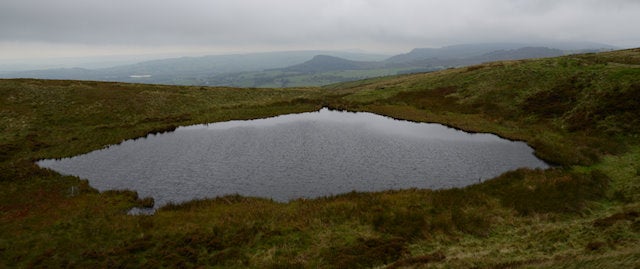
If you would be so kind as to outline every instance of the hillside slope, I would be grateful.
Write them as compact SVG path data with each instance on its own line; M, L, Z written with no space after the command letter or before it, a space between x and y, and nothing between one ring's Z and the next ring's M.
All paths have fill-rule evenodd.
M341 100L346 107L381 110L397 107L404 109L415 109L424 114L421 120L448 121L448 114L460 114L464 117L455 117L453 125L466 129L498 133L514 139L525 140L537 148L538 154L550 161L561 164L571 164L590 163L590 158L600 155L595 152L593 137L605 137L610 140L621 134L629 135L638 133L640 109L640 64L636 49L596 54L586 54L545 59L496 62L426 74L419 74L383 79L375 79L326 87L335 90L354 92ZM553 145L548 145L550 138L536 137L545 134L535 128L551 128L562 137L570 138L565 141L558 141ZM481 122L470 121L473 117L502 123L498 130L494 128L484 129ZM505 134L504 125L512 125L518 127ZM576 140L576 136L583 137L591 142ZM574 150L584 150L578 154Z
M248 89L168 86L95 82L0 79L0 267L174 267L263 268L399 268L434 267L477 268L549 267L568 268L634 268L640 264L640 79L640 48L606 53L564 56L556 58L499 62L429 73L397 76L302 89ZM37 168L33 160L76 155L152 132L161 132L182 125L316 110L323 106L354 111L368 111L408 120L438 122L470 131L494 133L504 137L526 141L535 148L537 155L559 166L545 171L521 169L463 189L439 190L399 190L374 193L352 193L311 200L301 199L284 204L262 199L233 196L166 206L151 216L126 216L127 209L145 202L132 191L95 192L86 181Z

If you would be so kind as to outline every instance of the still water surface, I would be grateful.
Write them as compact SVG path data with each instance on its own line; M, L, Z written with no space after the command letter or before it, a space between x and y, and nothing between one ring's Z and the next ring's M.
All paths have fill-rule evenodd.
M283 202L298 198L310 198L356 191L375 191L412 188L429 188L434 189L466 186L520 167L547 168L546 164L532 154L533 150L524 143L505 140L491 134L470 134L441 125L401 121L370 113L339 112L323 109L317 112L285 115L271 118L243 121L233 121L183 127L171 132L128 141L72 158L38 161L39 165L62 173L88 179L91 185L99 190L128 189L137 191L140 197L153 196L157 207L168 203L233 194L271 198Z

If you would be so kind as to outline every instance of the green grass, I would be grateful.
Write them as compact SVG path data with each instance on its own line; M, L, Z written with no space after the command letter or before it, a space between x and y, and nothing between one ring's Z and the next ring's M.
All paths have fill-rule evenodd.
M312 73L274 70L250 72L246 72L234 74L226 74L219 77L213 77L207 80L209 84L222 85L232 85L238 87L257 87L261 88L270 87L278 88L285 87L296 87L319 86L341 82L358 80L368 78L395 75L404 72L414 72L415 68L383 68L379 69L355 70L331 71ZM195 84L198 82L186 80L182 83L189 84Z
M563 268L632 268L640 265L640 132L638 121L640 114L640 49L546 59L492 63L425 74L404 75L337 84L321 88L249 89L169 86L92 82L35 80L0 80L0 267L105 267L332 268L380 267L397 268L435 267L466 268L554 267ZM558 166L547 170L516 170L467 188L435 191L415 189L372 193L349 193L331 197L279 203L264 199L229 196L165 206L152 216L127 216L130 207L151 203L130 191L95 192L87 181L38 168L32 161L43 158L58 158L87 152L127 139L172 129L179 125L252 118L315 110L322 106L359 111L367 111L413 121L437 122L474 132L491 132L507 138L522 140L535 148L538 156Z

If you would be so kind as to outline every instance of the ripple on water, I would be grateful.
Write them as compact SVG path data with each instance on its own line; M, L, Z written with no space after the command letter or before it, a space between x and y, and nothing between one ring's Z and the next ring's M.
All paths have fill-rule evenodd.
M506 140L491 134L472 134L440 125L396 120L375 114L342 112L323 109L317 112L285 115L271 118L243 121L233 121L183 127L169 133L150 135L143 139L129 140L117 145L70 158L38 161L38 165L66 174L88 179L91 185L99 190L128 189L137 191L140 197L154 196L156 207L172 202L177 203L195 199L234 194L269 198L283 202L298 198L311 198L355 191L376 191L412 188L442 188L463 187L520 167L547 168L547 164L535 157L531 148L524 143Z

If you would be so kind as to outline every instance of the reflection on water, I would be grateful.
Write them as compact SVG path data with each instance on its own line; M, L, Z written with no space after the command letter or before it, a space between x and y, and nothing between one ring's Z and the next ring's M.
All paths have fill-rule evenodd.
M354 113L323 110L316 112L286 115L271 118L245 121L233 121L177 128L174 132L148 136L143 139L131 140L80 156L58 160L42 160L38 164L56 171L88 179L91 185L99 190L128 189L137 191L141 197L153 196L158 207L167 203L232 194L271 198L280 202L298 198L310 198L355 191L375 191L412 188L446 188L466 186L520 167L545 168L546 164L533 156L532 149L523 143L505 140L491 134L470 134L440 125L401 121L369 113Z

